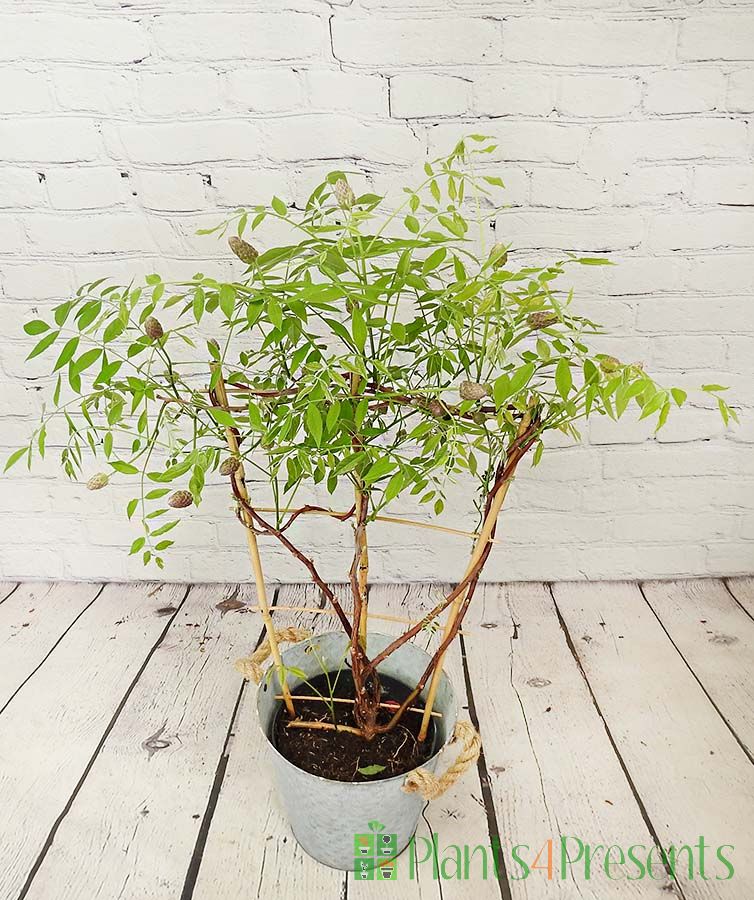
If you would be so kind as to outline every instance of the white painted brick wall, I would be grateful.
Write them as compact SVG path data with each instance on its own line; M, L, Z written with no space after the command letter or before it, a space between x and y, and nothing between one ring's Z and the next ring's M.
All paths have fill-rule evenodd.
M0 0L0 308L4 332L0 349L0 443L3 457L26 436L39 409L46 366L22 363L30 345L19 329L32 308L47 309L85 278L141 272L228 271L221 247L193 231L232 207L277 195L299 203L328 167L359 168L375 186L411 178L428 153L440 153L470 130L494 134L501 144L494 165L507 182L510 207L497 221L499 238L536 253L610 251L618 267L580 272L574 279L586 312L614 329L603 347L643 360L665 378L689 387L707 380L731 384L743 418L741 428L727 431L703 401L675 419L656 440L644 422L591 423L583 446L554 448L538 470L520 475L487 576L508 579L642 577L739 573L754 570L754 35L754 1L744 0L221 0L211 5L194 0ZM0 577L139 578L144 570L122 548L135 534L121 512L130 490L119 483L94 496L64 480L50 459L32 476L18 468L0 482ZM198 580L248 577L248 562L222 484L208 487L206 506L192 515L167 563L166 577ZM373 536L373 574L382 579L451 579L458 576L468 548L456 538L378 526ZM349 529L318 520L298 529L332 579L345 577ZM275 547L267 547L271 578L302 579L303 573ZM460 510L466 497L461 485L451 493Z

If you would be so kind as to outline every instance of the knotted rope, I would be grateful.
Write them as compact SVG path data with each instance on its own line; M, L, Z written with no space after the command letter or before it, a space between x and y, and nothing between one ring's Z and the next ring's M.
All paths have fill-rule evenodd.
M235 667L245 678L253 681L257 684L261 682L264 675L263 665L271 654L270 638L266 637L259 646L249 657L238 659L235 663ZM305 640L312 636L312 632L304 628L292 627L287 627L280 629L275 629L274 633L278 642L289 642L293 643Z
M461 743L461 749L454 762L439 777L424 769L419 768L408 774L402 787L403 791L410 793L419 793L428 801L438 798L450 788L478 758L481 750L481 739L478 733L469 721L461 721L456 724L453 736L453 743Z

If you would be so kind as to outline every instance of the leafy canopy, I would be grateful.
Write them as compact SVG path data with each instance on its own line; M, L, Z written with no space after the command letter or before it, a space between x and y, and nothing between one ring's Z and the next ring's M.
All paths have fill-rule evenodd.
M63 416L68 436L60 458L68 477L81 478L87 448L107 464L94 487L102 487L111 475L133 476L137 487L126 513L141 520L143 531L130 550L162 565L162 554L173 542L166 535L178 524L164 498L178 486L191 492L181 504L200 502L206 476L227 456L225 426L238 429L245 467L272 484L276 504L282 511L305 482L323 483L330 494L346 481L368 494L370 518L406 491L442 513L446 485L459 475L469 474L477 481L479 509L526 409L536 409L540 423L533 464L543 455L543 433L554 429L578 439L578 422L596 414L618 419L632 403L662 428L672 408L687 399L684 390L660 386L640 367L591 350L590 341L601 328L573 310L572 293L557 286L568 265L609 265L607 259L567 256L548 265L517 267L512 247L499 243L490 248L483 245L497 212L490 197L503 181L476 171L495 147L487 137L472 134L446 157L425 164L425 179L390 213L378 194L355 195L343 172L334 172L316 187L301 212L274 196L269 204L239 210L207 234L227 236L240 262L238 279L224 282L200 273L187 281L170 282L155 273L139 285L120 286L101 279L85 285L53 311L52 320L36 319L25 324L26 334L39 338L28 359L47 353L57 374L54 395L28 445L13 453L7 465L44 453L49 422ZM288 231L290 242L259 253L250 242L270 224ZM212 404L206 387L214 388L221 371L231 394L230 410ZM707 385L726 421L736 415L720 396L721 385ZM219 343L205 338L208 329L220 335Z

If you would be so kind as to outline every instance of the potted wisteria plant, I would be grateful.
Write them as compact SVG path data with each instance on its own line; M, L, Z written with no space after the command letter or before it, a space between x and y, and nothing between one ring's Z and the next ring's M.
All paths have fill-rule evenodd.
M443 671L444 654L461 626L493 545L499 514L518 468L526 458L538 464L550 430L579 438L578 423L594 415L617 419L632 405L662 428L674 406L684 405L685 391L661 386L641 367L598 352L600 327L578 314L571 293L556 286L569 266L606 265L606 259L572 256L542 265L517 265L514 235L484 246L497 213L490 194L504 185L484 165L495 145L473 134L445 157L426 164L424 180L386 210L383 196L360 192L355 173L333 172L314 189L302 210L280 200L238 211L207 234L225 237L238 262L238 276L229 281L202 274L175 283L153 274L140 285L94 281L24 328L37 341L28 358L51 354L55 376L49 403L28 445L11 454L9 465L43 456L49 423L61 416L68 434L60 459L66 475L100 491L113 479L133 479L136 488L125 512L142 527L129 551L160 568L181 517L200 504L206 479L227 479L251 559L267 639L245 668L258 677L266 654L273 658L259 689L259 710L294 833L307 851L329 865L354 868L353 836L370 818L386 824L399 852L414 832L424 797L438 796L476 757L479 739L469 723L456 723L452 686ZM392 639L371 628L369 604L369 526L406 494L440 516L447 485L458 478L474 484L478 520L469 561L454 587L426 616ZM340 628L281 650L282 641L303 635L274 630L258 543L261 535L283 546L321 590ZM330 587L311 552L294 537L296 524L308 515L329 515L353 530L346 591ZM331 495L350 495L345 508L296 501L300 491L313 484ZM263 507L245 478L250 471L270 487L273 503ZM439 642L430 655L411 640L431 626L439 629ZM435 776L438 752L456 736L450 770ZM266 227L288 231L287 243L263 249ZM706 385L725 419L735 416L715 385ZM86 454L102 459L98 472L87 471ZM393 528L421 527L392 515Z

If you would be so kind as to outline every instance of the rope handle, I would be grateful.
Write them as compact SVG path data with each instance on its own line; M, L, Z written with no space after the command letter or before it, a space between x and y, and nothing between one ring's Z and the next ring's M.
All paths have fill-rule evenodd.
M461 748L454 762L439 777L425 769L419 768L408 774L402 787L403 791L409 793L420 793L427 801L436 799L446 792L478 759L481 749L481 737L469 721L460 721L455 726L452 744L461 743Z
M245 678L253 681L258 684L262 681L264 674L263 665L271 655L271 646L269 637L265 637L259 646L250 656L236 660L235 667ZM296 643L312 637L312 632L307 629L295 627L287 627L280 629L274 629L274 635L278 642L285 642Z

